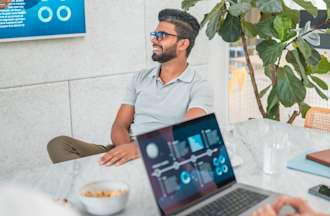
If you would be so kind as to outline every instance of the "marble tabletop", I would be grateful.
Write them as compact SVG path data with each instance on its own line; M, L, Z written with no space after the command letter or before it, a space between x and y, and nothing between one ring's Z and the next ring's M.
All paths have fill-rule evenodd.
M313 208L330 214L330 202L311 195L307 193L309 188L322 183L330 186L330 179L309 174L289 169L284 169L280 174L272 175L264 174L261 167L262 161L262 154L263 144L269 141L272 137L288 135L289 153L290 158L298 154L303 152L308 148L312 147L316 150L321 149L330 148L330 134L323 133L317 130L295 127L284 123L267 120L252 120L242 123L236 124L226 129L222 130L225 141L229 149L235 149L236 154L240 156L243 160L243 164L235 168L236 177L239 182L286 194L303 198L309 201ZM119 167L100 167L97 162L100 156L96 155L76 160L70 161L43 167L23 171L10 176L4 176L0 177L0 183L5 183L22 184L27 186L32 189L41 191L48 194L54 198L66 198L71 202L73 206L81 209L81 205L78 198L78 191L81 186L92 181L101 180L116 180L126 182L130 188L129 200L126 209L119 215L156 215L158 214L149 183L141 159L137 159Z

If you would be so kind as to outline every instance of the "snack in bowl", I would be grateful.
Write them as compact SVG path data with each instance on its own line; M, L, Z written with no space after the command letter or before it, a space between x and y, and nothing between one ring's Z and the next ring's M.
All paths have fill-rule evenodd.
M98 182L93 182L85 185L81 188L79 192L79 196L81 201L84 205L89 213L96 215L108 215L116 213L124 209L127 203L128 199L129 189L127 184L121 182L105 181L96 181Z
M100 198L105 197L110 197L119 196L123 193L127 193L127 191L125 190L114 190L112 191L88 191L84 192L84 194L83 195L87 197L96 197Z

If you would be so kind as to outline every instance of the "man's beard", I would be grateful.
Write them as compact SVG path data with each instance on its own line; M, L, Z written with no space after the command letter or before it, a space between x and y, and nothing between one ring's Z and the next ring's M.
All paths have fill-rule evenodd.
M152 60L155 61L159 62L160 63L164 63L169 61L172 60L172 59L177 57L176 52L176 44L174 44L174 45L170 47L166 50L160 54L153 53L152 56ZM163 49L162 47L158 46L159 47Z

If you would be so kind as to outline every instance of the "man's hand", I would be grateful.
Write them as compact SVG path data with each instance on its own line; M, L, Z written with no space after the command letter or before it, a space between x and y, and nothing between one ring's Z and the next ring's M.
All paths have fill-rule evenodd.
M278 198L272 206L270 205L269 204L259 209L252 214L252 216L275 216L279 215L281 208L285 206L285 205L289 205L293 207L296 211L295 213L288 215L297 216L326 216L328 215L318 213L313 210L308 204L307 202L299 198L285 196L281 196L283 197Z
M277 216L277 214L271 205L268 204L263 207L254 212L253 212L252 216Z
M284 196L282 196L273 204L274 210L278 213L283 206L285 205L289 205L293 207L296 211L297 212L293 215L300 216L320 216L323 214L316 213L309 205L305 200L299 198Z
M100 165L111 166L109 165L114 165L118 166L123 164L130 160L131 160L135 159L139 157L139 153L137 145L134 143L133 142L126 144L122 144L117 146L108 152L102 155L102 156L99 161Z

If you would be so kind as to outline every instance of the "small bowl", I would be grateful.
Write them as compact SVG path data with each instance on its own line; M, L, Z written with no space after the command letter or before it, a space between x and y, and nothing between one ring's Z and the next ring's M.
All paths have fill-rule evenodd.
M80 189L79 194L80 201L83 203L89 213L96 215L109 215L114 214L124 209L128 201L129 189L127 184L121 182L105 181L97 181L85 185ZM96 193L97 192L101 192L103 191L121 191L120 193L110 197L102 196L103 197L88 196L84 195L88 192Z

